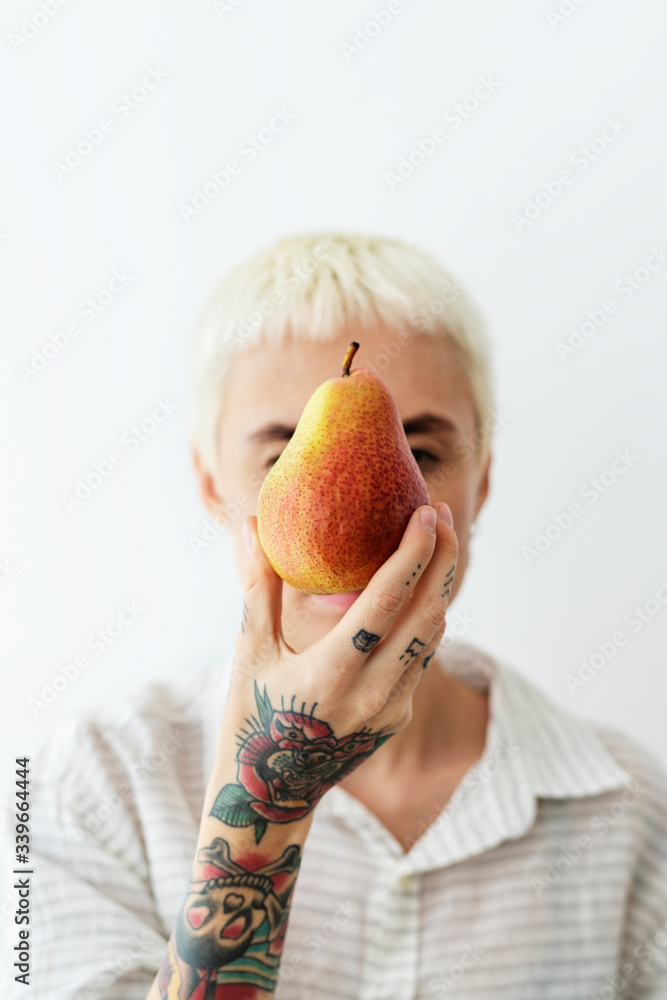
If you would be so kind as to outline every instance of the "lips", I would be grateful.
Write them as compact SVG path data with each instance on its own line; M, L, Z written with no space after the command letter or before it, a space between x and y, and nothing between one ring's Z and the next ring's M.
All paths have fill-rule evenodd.
M362 590L358 590L349 592L327 595L313 595L313 600L318 607L332 610L345 612L349 609L363 592Z

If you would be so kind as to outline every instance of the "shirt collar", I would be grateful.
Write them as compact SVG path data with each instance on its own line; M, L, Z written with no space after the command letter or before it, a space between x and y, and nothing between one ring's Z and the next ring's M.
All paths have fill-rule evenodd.
M472 685L489 691L489 717L485 749L479 761L467 772L446 804L428 818L433 820L407 852L367 808L338 785L330 790L316 809L354 826L370 851L399 877L453 864L526 834L536 821L538 798L575 798L598 794L631 782L631 776L615 762L590 724L558 706L514 670L468 643L454 641L441 647L441 661L444 668Z
M559 799L600 794L631 780L627 771L620 767L606 748L590 722L561 707L511 667L467 643L455 642L446 651L443 660L446 669L462 679L489 690L491 714L503 734L521 746L526 776L534 796Z
M443 668L471 685L489 691L489 722L484 754L463 778L446 804L431 814L432 821L407 853L375 815L339 785L331 789L317 806L315 820L328 816L353 826L373 854L403 875L452 864L525 834L535 822L538 798L566 799L595 795L631 783L631 775L617 764L589 722L560 707L510 667L468 643L455 640L442 644L440 658ZM231 679L233 657L231 653L206 694L204 745L204 786L208 784L213 764L224 706Z

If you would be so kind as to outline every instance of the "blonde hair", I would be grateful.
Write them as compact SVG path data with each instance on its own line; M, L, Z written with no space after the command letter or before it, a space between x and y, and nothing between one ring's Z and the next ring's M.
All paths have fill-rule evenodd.
M318 341L334 339L351 326L358 330L381 323L404 337L417 333L447 337L458 354L467 377L475 409L477 430L475 445L483 458L488 451L495 403L491 351L482 316L464 286L430 256L419 249L386 237L349 233L315 233L290 236L262 250L223 277L204 305L194 336L189 402L190 440L206 469L216 476L219 462L218 435L225 382L231 363L242 350L258 342L279 343L288 335ZM380 354L371 365L381 371Z

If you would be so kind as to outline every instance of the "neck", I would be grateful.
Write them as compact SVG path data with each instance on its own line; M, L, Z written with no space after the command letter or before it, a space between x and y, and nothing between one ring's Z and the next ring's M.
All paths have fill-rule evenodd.
M412 699L412 715L408 724L385 743L363 765L368 774L372 768L378 778L384 773L398 776L402 773L427 772L449 767L469 758L476 759L483 753L488 723L488 699L486 693L472 687L443 669L442 654L436 654L424 676L420 680Z

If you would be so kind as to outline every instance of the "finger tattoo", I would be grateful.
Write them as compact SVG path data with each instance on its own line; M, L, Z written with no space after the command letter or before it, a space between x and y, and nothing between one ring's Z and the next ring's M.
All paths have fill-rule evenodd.
M355 635L352 640L355 648L364 653L370 652L380 640L380 636L373 633L369 632L362 628Z
M442 597L444 598L450 595L455 573L456 567L456 563L454 563L449 572L446 579L444 584Z
M407 648L399 659L399 662L403 660L406 656L410 659L416 658L422 651L426 644L425 642L421 642L418 638L414 637Z

